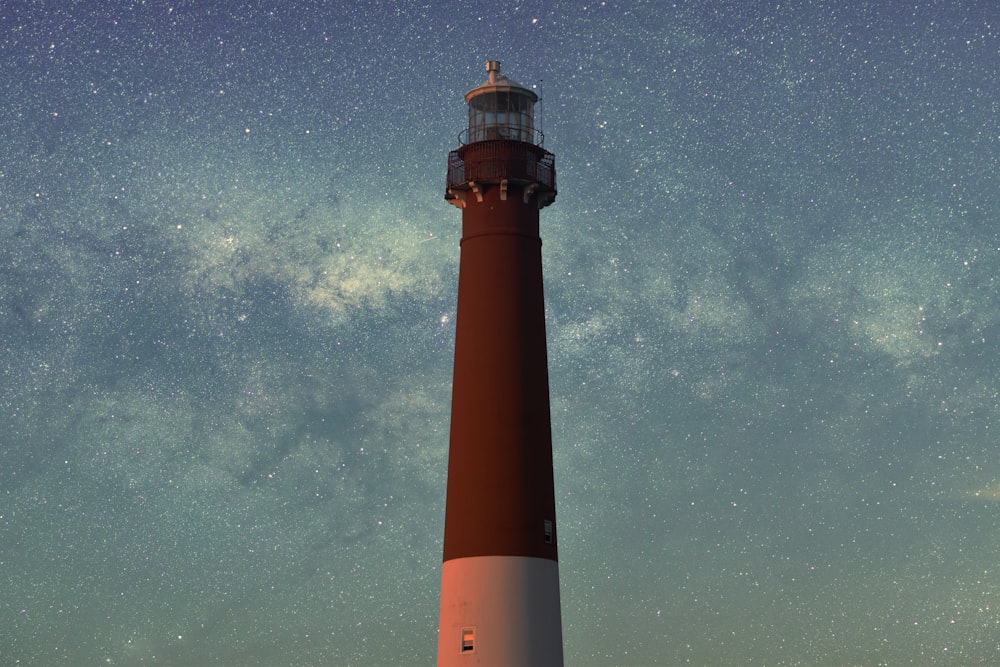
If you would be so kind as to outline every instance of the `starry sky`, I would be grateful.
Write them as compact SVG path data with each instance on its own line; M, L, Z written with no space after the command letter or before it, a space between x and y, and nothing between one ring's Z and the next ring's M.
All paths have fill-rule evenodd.
M27 1L0 5L0 619L0 665L312 666L433 664L436 639L461 214L444 201L446 159L466 121L463 93L486 80L485 60L500 59L505 74L540 93L545 148L556 154L559 199L541 213L566 665L986 665L1000 662L1000 451L1000 253L999 8L987 0L724 2L617 1L103 2Z

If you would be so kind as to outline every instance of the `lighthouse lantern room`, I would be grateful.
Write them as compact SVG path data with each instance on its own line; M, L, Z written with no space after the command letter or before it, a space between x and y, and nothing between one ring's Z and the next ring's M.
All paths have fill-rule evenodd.
M540 99L534 92L507 78L499 72L500 66L499 61L488 61L487 68L489 77L488 81L467 93L465 99L468 105L469 118L467 139L469 143L495 139L501 139L542 144L542 134L535 132L533 116L535 103Z

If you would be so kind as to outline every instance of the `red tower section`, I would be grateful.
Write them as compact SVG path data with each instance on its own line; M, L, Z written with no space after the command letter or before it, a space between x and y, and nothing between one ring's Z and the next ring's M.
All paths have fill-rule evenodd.
M563 660L557 558L557 543L543 293L539 211L556 197L554 155L541 148L541 133L534 129L533 109L538 95L501 75L498 61L487 62L489 81L465 94L469 110L468 142L449 154L446 199L462 210L462 232L439 634L438 665L561 665Z

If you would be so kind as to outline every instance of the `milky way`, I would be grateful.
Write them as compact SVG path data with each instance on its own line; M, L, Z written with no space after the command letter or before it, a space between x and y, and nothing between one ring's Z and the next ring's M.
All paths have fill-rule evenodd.
M436 639L460 217L443 199L447 157L466 121L463 93L483 82L488 58L541 94L545 148L556 154L560 197L541 213L567 665L993 664L1000 660L1000 574L997 570L1000 266L996 57L1000 16L984 2L751 4L742 10L711 3L611 2L427 3L396 1L364 3L104 3L99 10L28 1L0 10L1 154L0 165L0 663L30 665L408 665L432 663Z

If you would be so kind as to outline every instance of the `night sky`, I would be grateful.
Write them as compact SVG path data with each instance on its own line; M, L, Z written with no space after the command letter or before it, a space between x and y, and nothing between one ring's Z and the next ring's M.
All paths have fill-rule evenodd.
M504 74L541 93L545 148L556 154L559 199L541 213L566 665L1000 665L1000 233L1000 7L990 0L723 2L612 1L56 2L23 0L0 8L0 665L312 666L433 664L436 641L461 213L444 201L446 160L466 123L463 93L486 80L485 60L502 60Z

